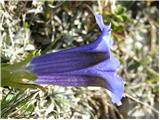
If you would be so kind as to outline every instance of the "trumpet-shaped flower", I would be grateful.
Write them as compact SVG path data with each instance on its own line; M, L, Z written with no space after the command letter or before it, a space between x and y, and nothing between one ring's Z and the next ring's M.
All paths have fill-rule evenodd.
M112 39L110 37L111 29L111 25L107 26L103 23L103 21L102 16L97 14L95 17L96 21L100 28L102 32L100 36L97 39L97 40L87 45L81 47L75 48L66 49L58 52L48 54L34 58L33 58L28 67L32 72L32 73L36 74L38 78L35 82L37 84L49 84L67 86L98 86L103 87L107 89L111 92L112 98L112 102L117 104L120 105L121 103L121 98L123 97L124 91L124 83L122 79L116 74L116 71L120 64L118 60L113 56L110 50L110 47L112 47L113 43Z

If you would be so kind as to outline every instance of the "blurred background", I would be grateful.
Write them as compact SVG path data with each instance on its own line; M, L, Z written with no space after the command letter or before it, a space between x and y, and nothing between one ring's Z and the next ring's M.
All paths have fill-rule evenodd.
M121 65L117 72L125 80L125 91L126 97L122 99L123 105L121 106L117 106L112 103L106 90L98 87L90 87L86 88L82 87L65 87L49 85L44 86L46 93L38 89L23 88L14 88L10 86L1 87L1 118L77 118L81 119L92 118L154 118L159 118L159 87L158 83L159 71L159 57L158 53L159 49L159 2L154 0L138 1L119 1L115 0L91 1L45 1L41 0L25 1L20 1L16 0L12 1L6 1L0 0L0 19L1 63L5 63L14 64L23 60L30 53L34 51L39 51L40 55L67 48L82 46L95 40L100 34L100 30L95 22L94 13L98 13L102 14L106 25L110 23L112 24L112 38L114 39L115 43L112 49L113 54L120 60Z

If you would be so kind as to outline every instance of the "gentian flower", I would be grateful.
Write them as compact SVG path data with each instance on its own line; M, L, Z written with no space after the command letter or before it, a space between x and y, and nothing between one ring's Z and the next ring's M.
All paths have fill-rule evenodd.
M97 39L97 40L87 45L85 45L81 47L66 49L58 52L48 54L34 58L33 58L28 67L32 72L32 73L36 74L38 78L35 82L37 84L49 84L65 86L98 86L103 87L107 89L111 92L112 98L112 102L117 104L118 105L122 104L121 103L121 98L123 97L124 91L124 83L122 79L116 74L116 71L120 64L118 60L113 56L110 50L110 47L112 47L113 43L112 39L110 37L111 29L111 25L107 26L103 23L103 21L102 16L97 14L95 17L96 21L100 28L102 32L100 36Z

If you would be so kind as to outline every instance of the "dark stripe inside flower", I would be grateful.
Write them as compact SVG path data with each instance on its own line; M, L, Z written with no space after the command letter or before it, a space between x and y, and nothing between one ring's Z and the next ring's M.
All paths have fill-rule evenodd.
M120 64L118 60L113 56L110 50L110 46L111 48L113 44L113 40L110 37L111 29L111 25L107 26L103 23L103 20L101 15L95 15L96 21L100 28L102 32L100 36L92 43L80 47L67 49L57 52L48 54L34 58L33 58L28 67L28 69L33 72L32 73L36 74L38 78L35 82L37 84L49 84L65 86L98 86L103 87L107 89L111 92L112 96L112 102L117 104L118 105L122 104L121 103L121 98L123 97L124 91L124 83L122 79L116 74L116 71Z

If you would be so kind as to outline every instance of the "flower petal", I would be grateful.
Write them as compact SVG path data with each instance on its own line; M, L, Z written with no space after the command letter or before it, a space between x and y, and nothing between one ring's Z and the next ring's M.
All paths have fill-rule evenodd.
M37 74L48 73L48 74L52 73L67 72L82 69L93 66L107 59L107 57L106 53L102 52L62 52L59 54L48 54L44 56L41 56L36 58L31 61L31 64L33 64L32 71Z
M82 75L55 75L49 74L51 75L47 75L39 76L38 78L35 82L35 83L40 84L51 84L55 85L70 86L84 86L82 87L89 86L95 86L106 87L106 83L107 85L106 81L99 77L94 76Z
M67 49L54 53L47 54L39 57L34 58L31 62L31 64L34 64L38 62L42 62L47 60L51 60L49 59L53 60L52 57L55 58L56 55L63 55L67 53L71 54L69 53L72 52L104 52L108 55L106 56L110 55L110 47L113 43L113 42L110 38L110 36L108 32L107 26L104 25L102 18L102 16L101 15L97 15L97 17L95 18L99 19L99 23L97 20L98 25L99 24L101 23L103 27L105 26L105 29L103 30L101 35L98 38L98 39L90 44L82 46L83 47L73 48Z
M98 14L96 14L95 17L96 21L99 26L101 30L102 32L103 30L103 29L105 26L105 24L104 24L102 16Z
M108 87L107 90L108 88L111 92L112 96L112 102L117 104L118 105L122 104L121 103L121 98L123 97L124 91L124 83L122 79L114 72L105 72L107 73L103 73L103 76L106 78Z
M96 70L93 66L92 68L84 69L70 72L62 73L49 73L51 74L45 73L43 74L38 76L38 78L36 81L37 84L50 84L66 86L96 86L103 87L107 89L111 92L112 96L112 102L118 104L116 105L120 105L120 101L123 96L124 92L124 83L122 79L114 72L107 72Z

